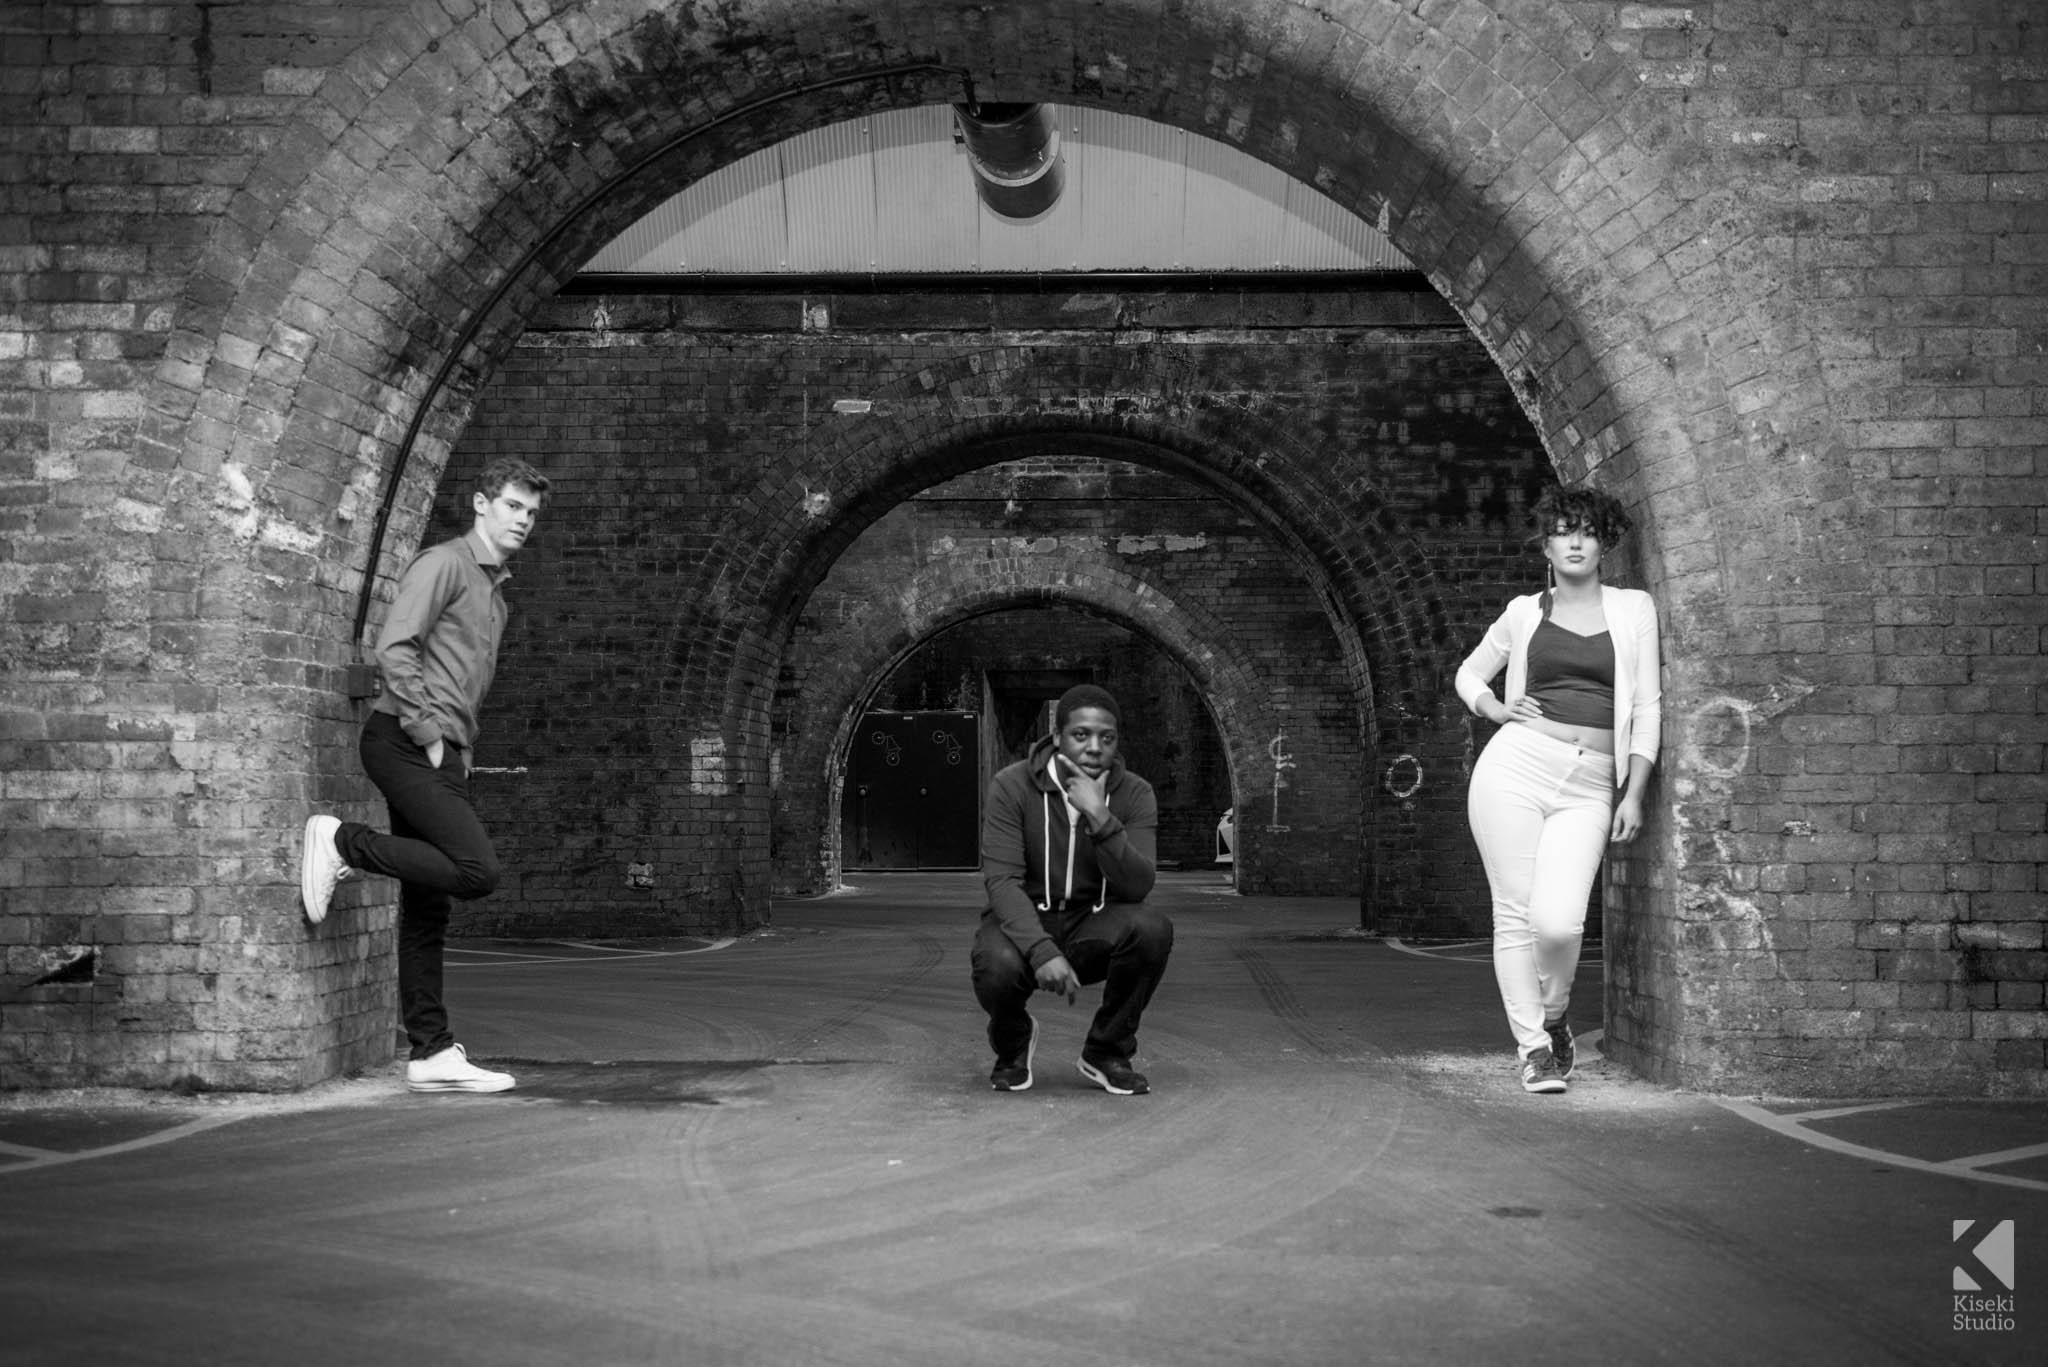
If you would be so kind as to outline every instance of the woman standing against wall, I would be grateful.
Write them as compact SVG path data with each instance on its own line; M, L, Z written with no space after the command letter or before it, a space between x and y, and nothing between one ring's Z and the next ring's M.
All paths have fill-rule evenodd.
M1642 826L1644 791L1656 757L1662 724L1657 612L1649 593L1603 585L1600 565L1631 525L1618 501L1596 490L1551 488L1539 500L1532 515L1549 571L1549 588L1512 600L1457 672L1456 689L1469 710L1501 726L1476 763L1469 785L1468 817L1491 886L1495 974L1520 1056L1522 1084L1528 1092L1564 1092L1575 1061L1567 1005L1580 954L1587 904L1607 844L1629 842ZM1504 665L1507 673L1504 702L1491 687Z

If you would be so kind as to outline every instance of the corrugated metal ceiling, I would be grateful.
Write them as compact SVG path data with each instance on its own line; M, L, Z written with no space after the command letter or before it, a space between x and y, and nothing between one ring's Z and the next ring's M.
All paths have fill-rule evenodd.
M614 240L585 266L584 274L1146 271L1401 270L1410 266L1376 229L1310 187L1222 143L1160 124L1088 108L1055 106L1066 176L1066 191L1050 210L1025 224L1003 219L982 206L948 106L928 106L876 115L811 131L727 166L675 195Z

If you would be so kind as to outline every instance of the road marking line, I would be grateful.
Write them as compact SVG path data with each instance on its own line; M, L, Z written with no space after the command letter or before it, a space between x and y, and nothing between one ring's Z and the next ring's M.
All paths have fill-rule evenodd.
M1796 1117L1779 1115L1754 1104L1726 1098L1708 1098L1716 1104L1753 1123L1787 1137L1844 1155L1881 1163L1889 1167L1904 1168L1940 1175L2035 1190L2048 1190L2048 1182L2033 1179L1981 1171L1968 1165L1971 1160L1930 1161L1865 1146L1810 1130ZM1899 1106L1918 1104L1913 1101L1885 1104Z
M0 1166L0 1178L16 1173L102 1158L168 1143L246 1118L236 1113L203 1117L139 1138L107 1146L72 1152L27 1149L23 1146L0 1145L11 1152L39 1155L20 1163Z
M1914 1106L1922 1103L1912 1100L1895 1100L1808 1111L1778 1113L1784 1118L1803 1123L1852 1115Z
M2044 1143L1956 1159L1948 1161L1957 1166L1973 1168L2018 1162L2048 1154L2048 1143Z
M1384 943L1394 950L1414 957L1429 958L1460 963L1491 963L1490 957L1485 959L1456 957L1448 953L1411 947L1398 937L1386 937ZM1443 950L1471 949L1482 946L1490 947L1491 942L1486 939L1447 944L1439 948Z
M17 1144L0 1140L0 1153L8 1154L30 1159L39 1159L63 1152Z
M610 963L639 959L681 957L719 951L737 943L738 937L726 937L696 949L677 951L619 951L603 954L518 956L491 962L465 962L458 956L470 953L513 953L508 951L485 951L453 948L448 951L450 965L471 969L520 967L562 963L584 965Z

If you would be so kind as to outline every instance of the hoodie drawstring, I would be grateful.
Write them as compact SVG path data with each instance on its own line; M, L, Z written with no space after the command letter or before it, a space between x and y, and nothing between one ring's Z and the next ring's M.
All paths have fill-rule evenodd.
M1050 911L1052 882L1051 847L1052 814L1050 807L1050 795L1041 790L1043 813L1043 879L1044 895L1037 908L1042 913ZM1066 866L1066 891L1063 900L1071 900L1074 883L1075 848L1078 842L1079 811L1066 801L1063 791L1063 806L1068 813L1069 833ZM1099 895L1089 914L1099 913L1106 904L1108 893L1107 877L1100 880ZM1056 760L1048 764L1048 773L1057 781Z

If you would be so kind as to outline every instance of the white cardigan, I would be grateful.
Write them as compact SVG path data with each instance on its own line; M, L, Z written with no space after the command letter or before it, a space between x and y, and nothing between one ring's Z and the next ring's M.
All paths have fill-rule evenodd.
M1642 755L1655 763L1661 736L1661 692L1657 610L1648 592L1602 585L1602 608L1615 652L1615 751L1618 756ZM1511 705L1526 692L1528 642L1542 619L1541 593L1514 598L1459 668L1454 686L1468 709L1476 712L1476 705L1504 664L1507 668L1506 703ZM1617 781L1626 781L1627 766L1624 761Z

